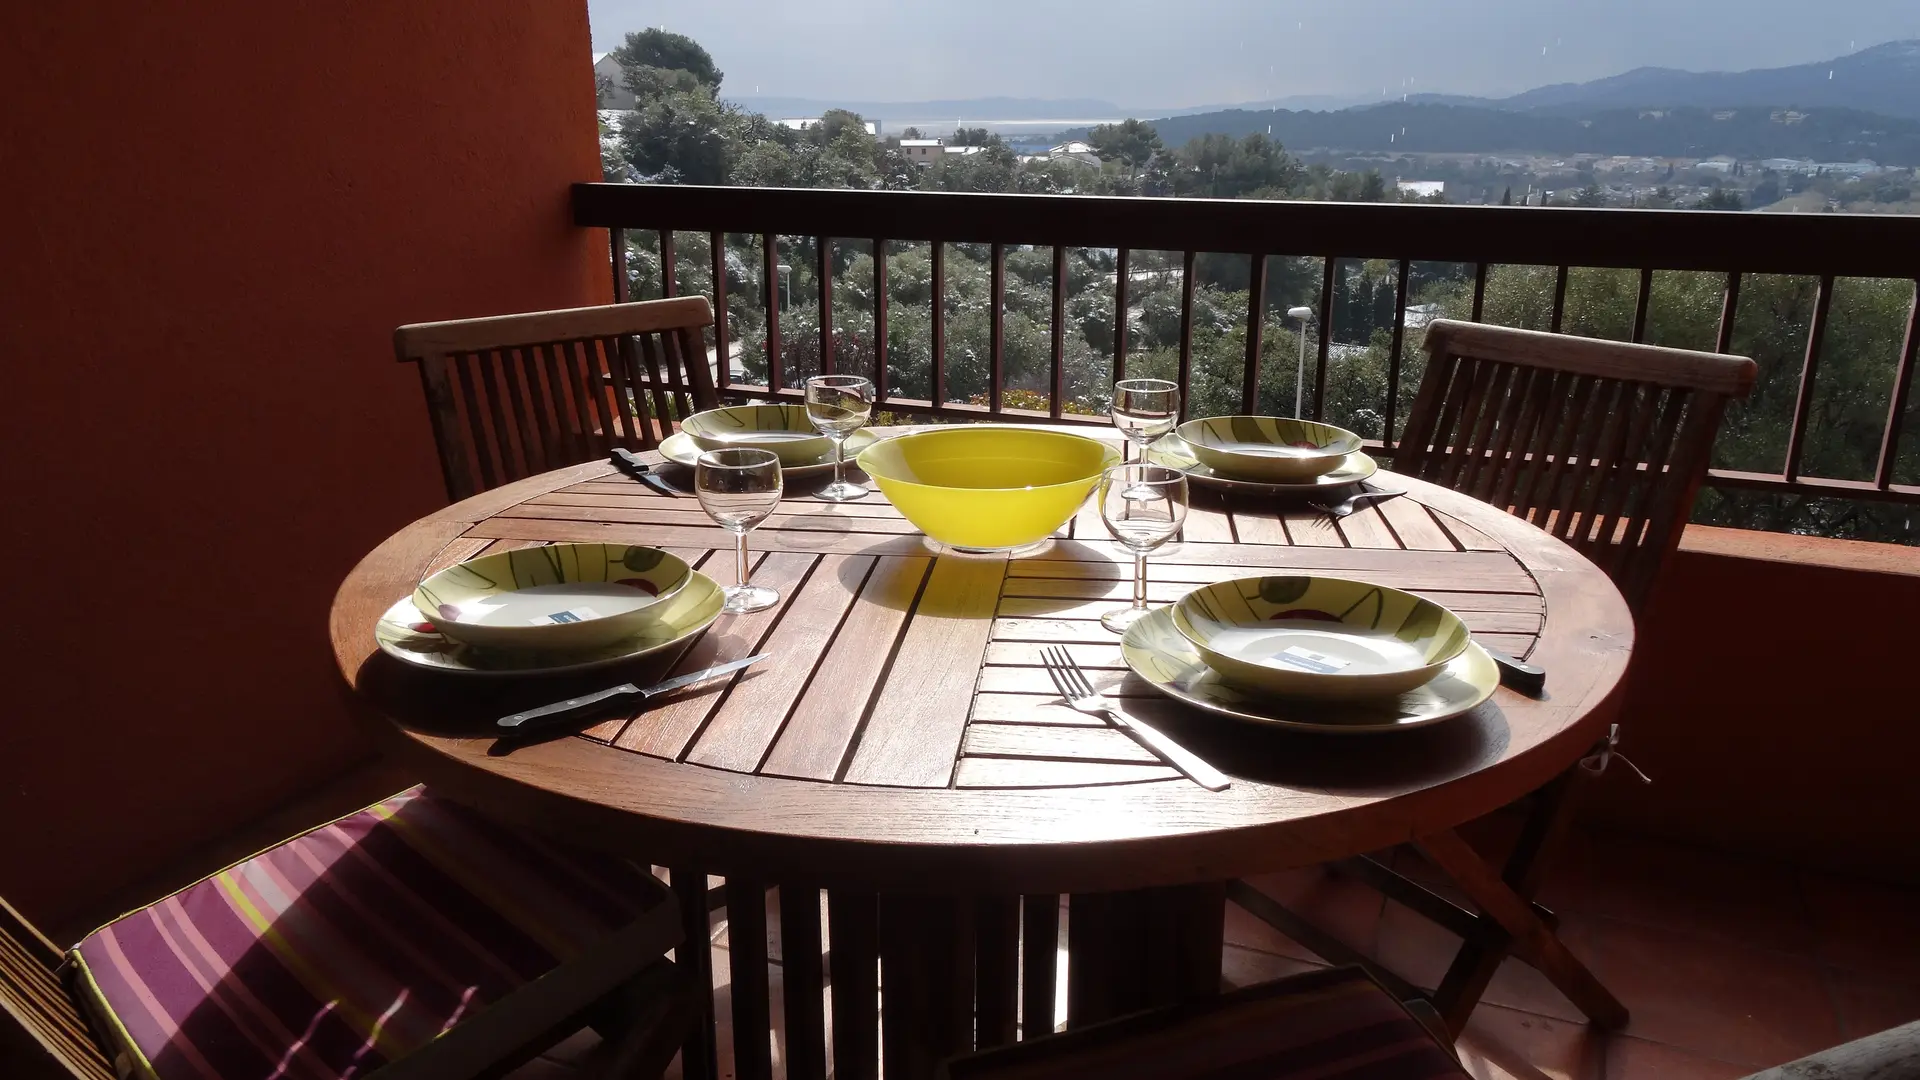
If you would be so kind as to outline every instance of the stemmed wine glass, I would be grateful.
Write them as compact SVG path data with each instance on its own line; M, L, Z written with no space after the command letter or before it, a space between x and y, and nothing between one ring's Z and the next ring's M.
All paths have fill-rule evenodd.
M840 375L823 375L809 378L804 389L808 415L815 428L832 440L834 447L834 478L830 485L818 493L819 498L831 501L849 501L865 497L869 493L865 487L843 480L844 448L847 437L870 421L875 393L873 383L864 377Z
M1109 630L1119 634L1148 612L1146 554L1164 544L1180 531L1188 508L1187 477L1179 469L1139 463L1113 467L1103 474L1097 491L1102 520L1117 542L1135 556L1135 567L1132 606L1102 614L1101 623Z
M697 457L695 471L695 491L702 508L718 524L736 537L736 584L724 589L725 601L722 611L738 614L763 610L779 602L779 592L774 588L749 584L747 534L777 508L784 490L778 455L763 449L741 448L706 451Z
M1110 411L1113 422L1132 444L1137 444L1140 449L1138 459L1144 461L1145 448L1173 430L1178 424L1180 397L1178 384L1166 379L1124 379L1115 384Z

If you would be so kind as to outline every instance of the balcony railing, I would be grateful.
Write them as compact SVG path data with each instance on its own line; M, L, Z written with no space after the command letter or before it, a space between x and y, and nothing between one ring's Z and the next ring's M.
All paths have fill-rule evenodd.
M1541 329L1563 330L1571 278L1596 272L1637 273L1637 297L1620 336L1647 341L1656 273L1712 274L1708 296L1719 308L1714 340L1661 342L1736 352L1745 335L1791 333L1798 373L1777 371L1780 411L1762 442L1769 456L1786 428L1778 460L1756 461L1750 447L1710 474L1713 487L1920 504L1920 446L1900 453L1920 333L1920 217L1117 198L580 184L572 192L576 224L611 231L616 296L628 298L629 236L643 237L665 267L676 268L676 233L702 234L709 249L714 306L729 310L727 237L758 239L760 310L780 312L779 238L793 236L796 251L811 245L818 369L835 371L835 243L881 253L911 242L931 245L931 374L924 396L907 396L889 382L889 258L872 259L871 338L860 358L891 411L948 417L1074 420L1065 362L1067 251L1078 248L1108 252L1113 264L1112 375L1128 372L1134 258L1151 251L1181 278L1176 376L1185 391L1193 386L1196 259L1245 259L1244 347L1237 377L1240 409L1259 412L1264 335L1271 334L1268 273L1274 258L1286 258L1297 276L1303 256L1318 272L1316 340L1303 389L1307 414L1318 419L1326 410L1339 288L1360 261L1383 261L1393 280L1391 323L1377 327L1388 351L1376 443L1389 456L1412 389L1409 280L1416 268L1449 263L1463 317L1487 316L1490 281L1504 288L1503 268L1525 268L1543 288L1551 272L1551 307ZM1003 330L1008 251L1052 248L1050 354L1043 411L1009 405ZM948 378L945 296L949 245L980 245L987 254L991 332L984 394L956 396ZM1844 333L1850 353L1842 373L1857 398L1861 379L1885 388L1885 421L1848 476L1809 474L1809 440L1834 438L1834 403L1821 401L1823 358ZM758 399L799 400L791 372L783 372L779 317L764 322L765 379L750 385L729 380L730 329L724 316L715 330L720 379L729 392ZM1896 328L1863 345L1836 318L1835 294L1857 287L1854 279L1868 279L1882 301L1897 290ZM1765 275L1803 278L1811 296L1802 331L1799 311L1744 309L1741 288ZM678 272L665 272L659 285L667 296L678 290Z

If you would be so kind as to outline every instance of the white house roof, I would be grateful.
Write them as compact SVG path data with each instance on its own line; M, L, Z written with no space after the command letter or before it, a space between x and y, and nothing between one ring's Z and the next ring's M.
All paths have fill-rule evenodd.
M974 145L967 145L963 146L944 146L943 149L945 154L954 154L969 155L979 153L984 151L985 147Z
M1072 141L1050 148L1049 153L1058 154L1090 154L1094 152L1093 148L1088 143L1079 141Z
M611 51L607 52L593 53L593 62L597 65L603 60L612 55Z
M942 140L936 139L901 139L899 145L903 147L934 147L943 145Z

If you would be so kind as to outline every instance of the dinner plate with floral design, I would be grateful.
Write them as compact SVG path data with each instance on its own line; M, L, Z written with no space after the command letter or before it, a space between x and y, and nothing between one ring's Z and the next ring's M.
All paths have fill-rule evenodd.
M1252 723L1332 734L1365 734L1406 730L1430 725L1467 713L1491 697L1499 682L1498 668L1480 645L1472 643L1430 681L1398 696L1355 702L1329 702L1280 699L1240 690L1223 681L1175 627L1169 607L1154 610L1130 626L1122 640L1122 657L1129 669L1162 693L1200 709Z
M687 642L718 618L725 598L720 587L707 576L695 571L686 585L656 608L656 615L640 632L610 644L577 652L534 651L519 649L481 649L449 639L421 614L411 597L403 598L386 611L375 624L375 640L383 653L411 666L453 674L477 676L521 676L570 674L619 664Z
M659 450L663 457L676 464L692 468L703 451L686 432L677 432L661 442ZM782 464L783 476L801 479L830 473L833 467L833 456L830 448L820 460L807 464L796 465ZM854 469L854 459L859 452L879 439L873 432L863 429L854 433L846 439L845 458L849 470Z
M1186 442L1177 435L1169 435L1148 447L1145 454L1148 462L1182 470L1191 479L1204 485L1236 490L1273 494L1310 493L1357 484L1373 476L1379 467L1374 459L1362 451L1347 455L1336 468L1310 480L1290 483L1273 483L1243 480L1223 475L1198 460Z

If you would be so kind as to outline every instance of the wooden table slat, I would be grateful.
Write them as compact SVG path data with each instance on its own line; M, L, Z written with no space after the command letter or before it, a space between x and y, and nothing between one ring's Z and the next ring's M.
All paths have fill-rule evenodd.
M945 787L953 774L954 762L989 633L1005 569L1005 559L938 559L931 573L845 776L850 783Z
M1110 727L1075 727L1047 725L971 723L961 746L963 754L972 757L1040 758L1073 761L1156 764L1160 759L1123 732Z
M1336 526L1348 545L1354 548L1381 549L1396 549L1402 546L1392 532L1376 506L1363 505L1347 517L1337 521Z
M958 788L1048 788L1127 784L1172 780L1190 783L1177 770L1160 765L1059 761L1037 759L965 758L960 761L955 780Z
M1285 523L1290 541L1296 546L1342 548L1348 546L1334 518L1320 511L1304 508L1288 508L1281 513L1281 519Z
M1457 545L1430 515L1426 507L1405 497L1375 503L1375 508L1388 522L1403 546L1411 550L1453 552L1458 550Z
M1202 542L1229 544L1235 541L1232 521L1224 499L1218 491L1198 485L1189 484L1189 505L1181 536L1183 542L1198 543Z

